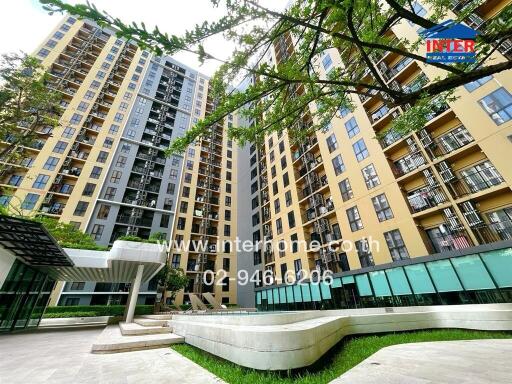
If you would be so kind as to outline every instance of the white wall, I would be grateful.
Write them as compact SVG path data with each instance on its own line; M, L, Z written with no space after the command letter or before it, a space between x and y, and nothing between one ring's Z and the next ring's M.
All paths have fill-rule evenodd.
M9 252L2 248L0 248L0 288L1 288L10 271L11 267L15 260L15 257Z

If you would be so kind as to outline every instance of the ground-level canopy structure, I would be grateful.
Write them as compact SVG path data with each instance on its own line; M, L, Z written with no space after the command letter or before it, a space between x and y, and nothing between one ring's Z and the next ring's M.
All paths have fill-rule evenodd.
M0 215L0 332L37 326L47 305L56 280L73 281L89 281L123 283L131 283L126 315L128 322L132 321L138 294L141 283L149 280L162 268L166 260L166 249L161 245L117 240L109 251L98 251L61 248L41 224L27 220Z

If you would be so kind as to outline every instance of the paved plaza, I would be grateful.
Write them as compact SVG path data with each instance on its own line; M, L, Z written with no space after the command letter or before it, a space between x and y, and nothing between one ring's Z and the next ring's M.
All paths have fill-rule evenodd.
M0 336L0 384L31 383L102 383L114 384L121 383L127 384L136 383L172 383L195 384L224 383L220 379L194 363L168 348L157 349L111 354L91 354L90 349L93 342L101 332L102 328L93 329L22 333Z
M444 384L512 384L512 372L510 368L512 352L512 340L507 339L491 340L451 341L417 343L397 345L383 348L337 379L330 384L431 384L435 383Z

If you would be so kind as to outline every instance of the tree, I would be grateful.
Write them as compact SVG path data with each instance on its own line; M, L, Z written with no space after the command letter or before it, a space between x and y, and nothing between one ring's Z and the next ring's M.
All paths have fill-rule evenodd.
M430 28L446 18L454 3L449 0L422 0L432 10L427 18L417 13L412 0L298 0L285 11L279 12L263 7L255 0L225 0L226 14L221 19L196 25L181 36L169 35L158 30L148 31L143 23L127 24L90 4L71 6L60 0L40 0L49 12L62 11L94 20L102 26L110 26L118 31L118 36L134 40L141 48L150 50L159 55L185 51L197 54L200 60L220 60L204 49L204 42L213 35L221 34L237 44L237 48L230 59L223 62L211 81L211 94L217 109L171 144L170 152L182 152L199 138L209 133L211 128L231 113L241 110L242 116L255 122L249 127L232 126L228 130L229 137L240 142L261 142L267 133L286 131L292 140L299 140L317 130L324 128L340 108L353 108L350 95L377 96L390 107L403 106L404 112L391 128L401 133L421 128L425 119L425 112L436 105L438 98L450 98L457 87L490 75L512 68L510 55L504 60L494 60L492 54L511 42L512 30L512 4L503 9L499 15L486 22L477 39L476 63L453 64L429 63L416 51L422 39L410 40L406 37L396 38L390 32L390 27L404 20L419 28ZM406 89L388 82L376 63L388 51L437 70L438 77ZM318 73L319 61L325 50L336 49L343 59L344 67L332 69L326 77ZM252 85L238 92L228 91L228 85L238 79L249 77L256 79ZM469 2L458 11L457 21L465 20L481 3ZM280 51L280 57L275 65L269 65L263 59L272 44ZM212 0L213 5L218 6L222 0Z
M24 55L9 54L2 56L0 67L0 140L10 145L0 146L0 171L5 171L7 167L1 163L16 164L23 153L22 146L32 146L37 138L48 136L58 123L61 109L59 105L60 99L60 94L47 88L48 75L44 70L36 58Z
M166 296L172 301L173 301L178 291L179 291L187 287L189 280L187 276L183 270L179 268L173 268L166 264L158 273L156 277L158 284L163 288L163 292L169 292L171 296ZM161 303L165 302L164 301L164 294L162 294Z

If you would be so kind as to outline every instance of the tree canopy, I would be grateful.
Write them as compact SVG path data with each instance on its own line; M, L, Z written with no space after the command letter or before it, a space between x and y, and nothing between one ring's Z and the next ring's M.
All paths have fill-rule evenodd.
M233 126L228 129L228 136L242 144L249 142L260 142L268 133L286 130L293 140L299 140L317 130L324 128L340 108L353 108L351 94L366 97L377 95L389 107L404 106L404 112L391 127L399 133L423 127L425 113L436 105L438 98L449 98L457 87L490 75L512 68L510 53L504 60L493 60L493 53L511 43L512 29L512 5L507 6L496 16L480 25L476 46L476 62L455 64L429 63L418 51L421 40L417 35L396 37L389 31L396 23L407 22L416 28L429 28L448 18L455 3L450 0L421 0L431 12L418 12L416 2L409 0L297 0L284 11L276 11L264 7L256 0L210 0L214 6L224 5L227 13L218 20L209 21L193 26L180 36L164 33L157 26L150 32L143 23L126 23L89 3L72 6L60 0L40 0L49 12L63 11L96 21L100 26L109 26L116 30L119 37L133 40L143 49L148 49L159 55L185 51L197 54L200 60L218 60L222 62L211 82L211 96L216 102L216 109L170 145L170 152L180 152L208 132L216 124L235 111L241 111L241 115L252 122L249 127ZM406 88L395 84L379 70L377 63L388 51L440 71L437 77ZM203 44L209 37L222 33L225 38L236 43L237 48L229 60L221 60L212 52L207 52ZM340 53L345 66L333 68L327 75L318 70L323 53L333 48ZM482 2L476 1L466 3L457 10L457 21L465 21ZM251 76L255 81L245 89L230 90L229 85ZM272 45L278 53L277 62L269 63L266 57ZM305 113L313 104L312 115L305 117Z
M0 141L9 142L8 146L0 148L0 161L10 164L17 163L23 152L18 149L22 146L31 146L39 136L43 137L49 135L54 127L58 125L60 110L60 93L47 89L47 75L37 59L30 56L14 54L9 54L1 56L0 73ZM5 170L5 164L0 163L0 171Z

